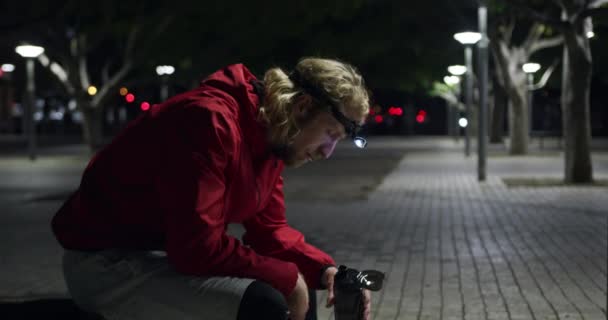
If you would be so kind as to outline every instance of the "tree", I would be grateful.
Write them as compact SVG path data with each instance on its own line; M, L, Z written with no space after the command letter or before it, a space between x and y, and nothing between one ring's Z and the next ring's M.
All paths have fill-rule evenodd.
M593 178L592 162L590 152L591 133L589 112L590 106L589 98L592 72L592 56L587 34L590 30L592 21L590 15L603 4L608 3L606 0L587 1L577 0L562 0L556 2L561 6L563 27L561 28L565 41L563 53L562 98L563 126L565 150L565 181L569 183L587 183L592 182Z
M56 77L63 85L68 94L75 98L77 107L83 114L83 133L85 141L93 151L103 144L103 135L102 126L105 105L116 88L147 54L147 49L151 48L147 43L164 30L172 19L171 14L151 23L149 19L159 15L159 11L147 9L143 3L127 2L122 4L123 8L116 8L120 4L113 2L99 2L94 5L77 1L70 2L63 13L63 22L72 21L70 24L58 23L55 28L48 28L46 35L49 58L41 55L40 60ZM87 91L93 84L99 88L93 96ZM106 54L98 54L101 49Z
M524 39L521 43L515 44L513 33L516 26L516 18L508 11L494 26L491 36L491 49L495 61L494 65L498 83L506 93L509 99L509 129L510 141L509 152L513 155L527 154L529 141L529 106L526 98L528 90L526 75L522 69L523 64L529 62L532 55L542 49L559 45L564 41L562 36L545 36L547 28L542 23L534 23L530 26Z
M493 78L493 93L494 101L493 106L491 109L491 114L489 138L490 143L503 143L503 132L504 116L506 108L507 100L507 96L503 88L500 84L496 73L494 73Z
M150 54L152 40L164 30L172 19L173 15L163 15L163 8L157 3L148 3L133 1L106 1L91 3L73 0L64 2L60 5L44 2L32 8L26 4L13 3L10 11L23 13L29 23L12 23L17 27L12 31L21 38L31 39L46 48L45 53L38 58L40 62L60 83L67 94L76 100L77 109L83 113L83 134L85 142L94 150L103 144L103 135L102 128L104 108L119 83ZM89 94L88 89L93 85L97 88L96 94ZM40 15L40 12L55 12L53 16Z
M564 143L565 171L564 179L566 183L589 183L593 181L593 173L590 149L591 135L589 110L590 106L589 98L592 72L592 55L589 42L588 33L592 26L592 16L606 14L608 0L553 0L554 4L560 9L559 17L542 13L535 9L518 3L518 7L529 16L536 20L552 26L562 34L564 39L562 78L562 119Z

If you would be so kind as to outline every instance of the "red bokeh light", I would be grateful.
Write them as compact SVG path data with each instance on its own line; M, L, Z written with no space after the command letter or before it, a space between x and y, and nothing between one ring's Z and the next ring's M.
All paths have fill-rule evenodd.
M372 109L369 110L369 115L372 115L372 117L375 113L376 112Z
M388 111L390 115L395 116L402 116L403 114L403 109L400 107L390 107Z
M378 123L382 123L383 121L383 117L380 115L376 115L375 118L375 122Z
M416 116L416 120L418 123L422 123L425 122L427 113L425 110L419 110Z
M149 103L145 101L141 103L140 107L142 111L148 111L150 108L150 103Z
M125 100L129 103L131 103L135 101L135 96L132 94L130 93L125 96Z

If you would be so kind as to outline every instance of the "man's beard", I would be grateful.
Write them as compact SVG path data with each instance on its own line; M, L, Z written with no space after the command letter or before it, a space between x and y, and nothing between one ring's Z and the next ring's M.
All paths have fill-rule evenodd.
M283 143L272 146L272 150L273 154L283 161L284 165L288 167L299 167L303 162L297 159L297 154L295 149L292 144ZM311 109L305 114L297 118L296 119L296 127L298 130L298 135L300 130L309 124L314 121L317 116L321 111L320 109Z
M297 162L295 149L290 145L283 144L283 145L272 146L272 151L275 156L283 161L283 162L287 167L291 167L295 165Z

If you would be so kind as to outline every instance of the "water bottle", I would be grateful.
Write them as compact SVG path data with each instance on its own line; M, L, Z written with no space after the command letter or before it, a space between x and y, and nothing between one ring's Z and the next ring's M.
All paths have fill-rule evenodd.
M359 320L363 319L364 304L363 299L363 289L367 289L373 291L378 291L382 288L382 284L384 279L384 273L374 270L368 270L360 271L340 265L334 279L334 289L335 301L334 306L335 320Z

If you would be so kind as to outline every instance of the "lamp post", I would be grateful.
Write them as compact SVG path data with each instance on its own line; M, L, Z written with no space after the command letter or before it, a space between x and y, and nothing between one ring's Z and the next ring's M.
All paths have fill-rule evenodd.
M168 77L172 74L174 73L175 69L173 66L169 65L160 65L156 67L156 72L159 76L161 79L160 97L161 101L165 101L168 97Z
M534 78L534 74L541 68L540 64L536 63L525 63L522 67L523 71L527 74L527 83L528 87L527 94L529 126L528 131L529 136L531 136L532 130L533 119L532 115L533 115L532 111L533 105L533 94Z
M20 55L26 59L26 97L24 105L24 132L27 136L28 144L28 153L31 160L36 160L36 134L35 125L33 118L35 100L34 63L34 59L44 52L44 48L39 46L27 45L20 45L15 48L15 51Z
M478 181L486 181L487 143L487 129L488 97L488 89L487 85L488 81L488 65L489 55L488 53L489 39L487 35L487 8L484 0L481 0L478 9L478 24L481 35L481 39L478 43L479 84L479 107L478 130Z
M472 46L481 39L481 34L476 32L463 32L454 34L454 38L459 42L465 46L466 83L465 94L465 115L467 119L470 119L473 94L473 79L472 56ZM464 127L465 135L465 156L470 156L470 131L468 126Z
M458 112L454 109L458 107L458 102L460 98L462 92L462 88L461 84L460 77L466 73L466 67L461 65L452 65L447 68L448 72L454 77L458 78L458 82L453 85L459 85L457 92L457 100L456 104L453 108L449 108L447 115L448 119L448 131L456 140L458 136L457 123L458 119L457 118ZM446 84L451 85L447 82L446 80Z

